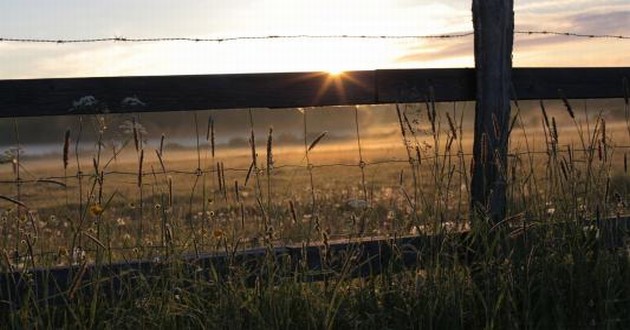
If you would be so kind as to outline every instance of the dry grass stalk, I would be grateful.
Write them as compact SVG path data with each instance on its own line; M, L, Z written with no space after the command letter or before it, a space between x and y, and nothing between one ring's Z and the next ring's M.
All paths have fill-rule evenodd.
M569 181L569 177L568 174L569 170L567 164L567 160L563 157L560 163L560 165L561 171L565 180L565 181Z
M575 119L574 111L573 111L572 107L564 93L562 89L559 89L558 92L560 95L564 105L569 115L572 119Z
M559 137L556 122L555 117L552 117L552 124L550 133L551 133L552 141L555 145L556 144L559 142Z
M289 205L291 216L292 222L293 224L297 224L298 220L297 221L297 216L294 204L292 200L289 200Z
M140 150L139 165L138 171L137 182L138 187L140 187L142 186L143 168L144 150Z
M252 114L251 109L249 113L250 117L250 123L251 127L249 143L250 143L251 152L251 156L254 168L254 169L258 169L257 162L256 144L255 137Z
M0 195L0 199L7 201L22 207L26 209L30 209L29 208L27 205L20 201L16 199L11 198L3 195Z
M405 125L404 127L402 116L402 112L398 104L396 104L396 106L397 114L401 131L402 137L403 137L403 141L406 147L408 144L406 134Z
M223 185L222 187L223 182L222 178L222 174L220 162L218 162L216 163L217 171L217 177L219 185L219 191L222 192L223 190Z
M87 261L84 261L81 266L80 270L75 277L73 281L69 291L68 294L69 299L73 299L82 281L82 279L86 272L87 268Z
M605 119L602 117L600 117L601 125L601 149L604 149L599 153L603 153L603 157L601 157L600 155L600 160L603 158L603 161L607 161L608 159L607 155L608 153L606 125Z
M457 133L455 125L453 120L448 112L446 112L446 115L451 132L453 138L456 139L457 139Z
M156 154L157 157L161 166L163 173L166 173L165 166L162 158L162 154L161 151L157 150L155 150Z
M210 140L211 150L211 156L215 158L215 140L214 121L211 115L208 120L208 126L206 138L207 141Z
M87 232L83 231L82 234L91 240L98 245L103 249L106 249L106 247L99 239Z
M311 143L308 147L306 152L310 152L322 139L326 136L328 132L326 131L324 131L318 135Z
M206 128L206 141L210 140L210 127L212 124L212 116L208 116L208 126Z
M432 128L432 132L435 136L436 132L436 119L437 121L435 98L435 92L433 87L429 85L429 90L427 108L428 117L431 123Z
M403 111L402 116L403 114L403 118L411 134L415 134L415 132L411 123L407 116L406 111Z
M7 270L8 268L9 272L13 272L14 270L13 265L11 261L11 258L6 250L3 250L2 256Z
M224 197L228 198L227 197L227 191L226 180L224 164L223 162L220 162L220 168L222 183Z
M70 129L66 130L64 138L63 153L63 160L64 170L66 170L68 165L69 157L69 152L70 134Z
M250 178L254 168L254 163L253 160L250 164L249 169L248 167L248 172L247 172L244 184L244 186L247 186L247 184Z
M159 156L161 160L161 156L163 155L163 148L164 144L165 136L163 133L161 136L159 148Z
M404 146L407 153L408 159L410 163L413 161L413 157L412 157L409 144L410 144L408 138L407 140L407 135L404 123L403 124L403 119L402 112L398 104L396 104L396 109L400 128ZM428 108L428 102L427 104L427 110Z
M173 205L173 198L174 200L173 191L173 180L171 176L168 176L167 180L168 186L168 199L169 207L172 207Z
M540 100L539 105L540 103L540 107L543 114L543 117L545 125L546 126L548 131L551 131L551 128L549 119L544 105L543 100Z
M51 179L37 179L36 182L39 183L48 183L58 185L65 188L67 185L65 183Z
M517 122L518 122L518 118L520 115L520 108L517 108L517 112L512 118L511 122L509 126L508 133L508 137L511 136L511 133L516 126Z
M266 162L267 175L269 176L271 169L273 165L273 158L272 149L273 139L272 135L273 133L273 129L271 126L269 129L267 142L266 149L267 152L266 157Z
M134 141L136 152L139 152L140 148L139 141L139 134L136 126L136 122L135 117L132 117L132 129Z
M169 224L171 223L166 223L165 226L165 234L164 232L165 237L165 241L166 245L171 245L173 241L173 233L172 226Z
M97 158L93 158L93 166L96 176L100 175L99 174L98 163L96 159Z
M238 180L235 180L234 183L234 188L235 198L237 203L240 203L240 194L239 189Z

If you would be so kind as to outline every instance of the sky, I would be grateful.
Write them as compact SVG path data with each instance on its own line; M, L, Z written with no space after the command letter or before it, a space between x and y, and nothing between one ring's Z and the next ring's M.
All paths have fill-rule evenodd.
M471 1L461 0L229 0L133 0L86 1L82 0L1 0L0 5L0 38L40 38L63 39L112 37L144 38L159 37L216 38L279 35L432 35L472 31ZM225 42L100 43L80 44L44 44L0 42L0 79L141 75L192 74L267 72L366 70L400 68L473 67L473 37L451 39L297 39L245 40ZM630 0L515 0L515 30L542 30L594 34L630 35ZM512 62L518 67L630 66L630 39L587 39L540 35L516 35Z

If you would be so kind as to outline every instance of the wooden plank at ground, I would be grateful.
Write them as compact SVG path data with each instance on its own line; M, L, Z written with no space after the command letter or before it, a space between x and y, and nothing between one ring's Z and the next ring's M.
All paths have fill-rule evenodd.
M425 102L433 88L435 101L456 101L473 100L475 96L475 78L474 69L430 69L353 71L336 76L321 72L290 73L204 75L124 77L0 80L0 117L12 117L65 115L108 112L114 113L247 108L281 108L342 105ZM615 68L519 68L513 70L513 82L518 99L560 99L559 88L569 98L623 98L622 77L630 78L630 67ZM89 95L100 102L96 107L73 108L73 103ZM121 104L128 97L135 97L146 105Z
M277 265L272 281L293 280L308 282L341 277L345 278L366 277L383 273L422 268L436 252L440 254L440 264L447 267L449 260L467 263L470 251L467 247L468 232L452 233L449 240L443 235L430 235L369 238L335 241L325 245L318 242L307 246L297 246L276 247L272 249L260 248L239 251L232 255L222 252L183 256L168 260L139 260L104 264L99 267L94 265L31 269L27 271L19 271L0 273L0 311L19 307L27 299L45 303L61 304L70 299L75 290L77 295L91 295L95 283L99 283L100 294L115 300L144 285L153 285L167 274L175 273L187 279L208 280L224 280L233 276L249 285L255 285L258 279L265 276L263 263L268 262L270 251ZM559 223L542 225L555 225L559 230L573 228L579 230L594 225L600 230L599 243L603 248L619 248L628 243L624 240L630 232L630 215L596 221L586 220L580 225ZM352 263L345 263L351 257Z

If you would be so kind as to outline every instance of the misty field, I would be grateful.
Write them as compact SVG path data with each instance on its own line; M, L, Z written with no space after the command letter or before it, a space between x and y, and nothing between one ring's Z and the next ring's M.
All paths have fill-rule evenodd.
M152 115L93 115L56 122L38 132L56 136L24 137L42 124L28 120L4 120L4 152L0 169L0 270L26 273L32 268L90 264L105 265L116 261L161 258L216 251L237 251L255 247L318 244L362 238L455 233L471 230L471 245L485 252L471 266L468 261L442 262L450 257L437 250L433 259L424 261L424 267L352 280L342 271L321 283L301 283L296 277L273 281L261 280L251 288L237 277L229 281L190 281L174 271L158 286L137 288L126 302L69 295L66 306L53 306L28 300L20 305L0 302L1 321L16 327L68 324L78 327L121 327L296 328L506 328L574 327L623 328L630 324L630 251L623 247L608 248L599 230L588 221L628 215L630 198L628 105L621 100L583 101L572 117L560 102L526 102L514 107L506 179L508 186L508 219L495 226L486 225L483 214L468 214L473 105L465 103L285 110L267 116L268 110L239 111L237 116L219 111L188 113L164 121L164 126L178 119L185 126L174 134L162 134ZM29 146L48 142L45 153L29 151ZM462 244L447 234L440 246Z

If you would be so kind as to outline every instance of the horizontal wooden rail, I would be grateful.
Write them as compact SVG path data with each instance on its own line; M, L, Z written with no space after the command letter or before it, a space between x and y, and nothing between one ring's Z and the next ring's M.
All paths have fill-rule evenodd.
M180 274L183 278L204 280L225 279L232 276L248 285L254 285L258 278L265 278L263 264L272 258L277 266L273 281L280 281L284 279L311 282L337 277L354 278L420 268L437 253L441 254L441 262L446 267L451 260L466 264L471 257L469 232L449 234L416 236L368 238L331 242L326 247L320 243L307 246L281 246L270 249L258 248L230 253L221 252L179 257L169 260L140 260L119 262L98 266L94 265L31 269L27 271L19 271L0 273L0 311L16 308L29 298L39 302L61 304L67 301L76 287L79 294L90 296L98 283L100 295L115 299L123 297L140 285L154 284L168 274ZM603 248L616 248L624 246L626 236L630 231L630 215L596 221L585 220L583 224L569 223L557 223L553 226L560 231L572 228L576 230L593 225L601 232L597 242ZM453 244L444 245L445 238ZM347 263L348 257L353 262Z
M342 105L425 102L433 89L433 100L438 101L456 101L475 100L475 69L411 69L400 70L352 71L337 76L321 72L295 73L205 75L121 77L0 80L0 117L15 117L84 114L99 112L119 113L244 108L281 108ZM519 99L558 99L563 95L569 98L619 98L624 96L623 79L630 79L630 67L612 68L517 68L513 70L514 95ZM74 107L73 103L89 95L99 102L96 107ZM136 97L143 105L122 101L129 97Z

